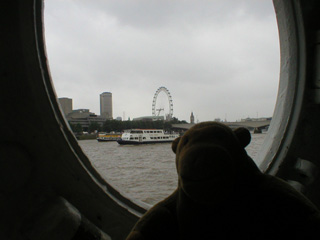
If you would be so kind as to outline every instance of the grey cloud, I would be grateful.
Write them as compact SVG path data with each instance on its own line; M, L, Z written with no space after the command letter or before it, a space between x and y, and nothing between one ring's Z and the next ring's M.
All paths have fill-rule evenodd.
M191 111L193 110L200 120L207 120L227 115L232 119L256 115L257 111L270 116L275 102L279 67L279 55L276 24L270 1L237 1L233 0L223 1L190 1L154 0L110 1L75 1L47 0L45 12L47 46L52 75L58 95L71 97L79 108L88 108L99 114L99 104L98 95L104 91L112 91L114 99L114 112L121 117L123 112L132 117L151 114L151 104L153 95L157 88L164 84L172 93L177 118L188 120ZM258 97L255 102L249 96ZM126 98L133 99L129 103Z

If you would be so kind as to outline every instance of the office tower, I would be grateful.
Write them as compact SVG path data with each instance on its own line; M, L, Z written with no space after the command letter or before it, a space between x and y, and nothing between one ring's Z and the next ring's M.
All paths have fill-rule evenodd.
M102 92L104 93L100 94L100 115L108 119L113 119L112 99L112 93L110 92Z
M73 108L72 104L72 100L73 99L64 97L62 98L58 98L61 108L65 116L66 116L70 113L71 113Z

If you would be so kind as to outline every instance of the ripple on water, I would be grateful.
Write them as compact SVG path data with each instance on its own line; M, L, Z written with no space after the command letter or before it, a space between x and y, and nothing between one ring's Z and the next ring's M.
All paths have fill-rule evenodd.
M177 183L177 176L175 164L175 155L171 149L171 144L159 144L132 146L128 145L124 146L120 146L115 142L98 142L95 140L83 140L78 142L83 150L89 158L97 170L106 180L111 182L114 187L119 189L126 194L132 197L149 204L154 204L168 196L176 189ZM266 134L252 134L252 141L246 149L249 155L254 159L257 155L264 140Z

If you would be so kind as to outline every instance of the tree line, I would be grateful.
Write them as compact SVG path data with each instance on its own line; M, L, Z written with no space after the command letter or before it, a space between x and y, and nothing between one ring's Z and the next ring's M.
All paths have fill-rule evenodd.
M99 123L95 122L91 122L88 127L89 128L85 129L79 123L77 124L71 124L69 121L69 124L71 128L74 133L79 134L83 133L85 131L89 133L93 133L97 131L100 132L122 132L127 129L162 129L166 131L171 131L172 127L172 124L183 123L187 123L185 120L181 121L176 118L173 118L170 122L164 121L131 121L107 120L103 123L102 127Z

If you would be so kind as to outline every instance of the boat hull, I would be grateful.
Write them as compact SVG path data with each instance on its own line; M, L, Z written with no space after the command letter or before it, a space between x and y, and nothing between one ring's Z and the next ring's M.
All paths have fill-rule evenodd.
M97 141L100 142L109 142L114 141L112 142L117 141L119 140L117 139L103 139L97 138Z
M151 144L167 143L172 143L173 141L174 140L160 141L140 141L142 142L136 141L131 141L121 140L117 140L118 144L123 145L136 145Z

